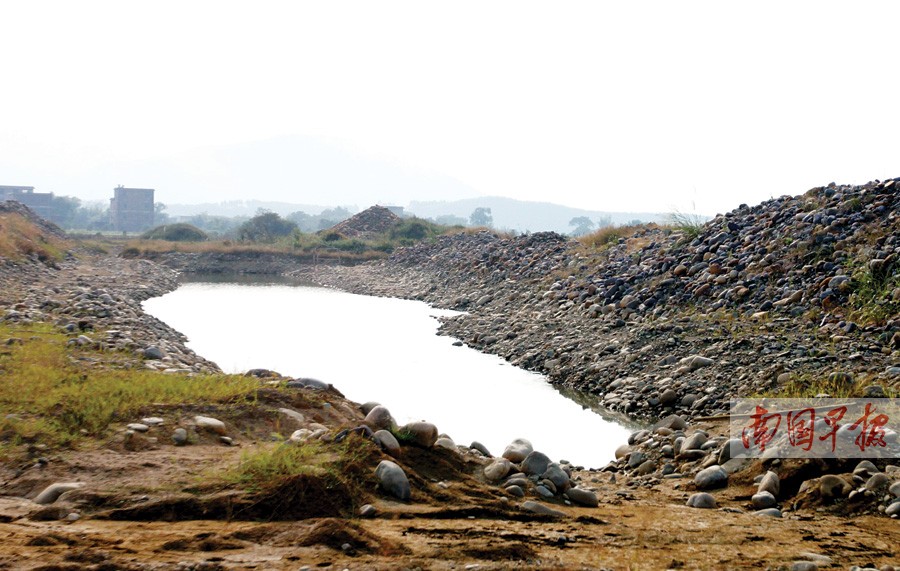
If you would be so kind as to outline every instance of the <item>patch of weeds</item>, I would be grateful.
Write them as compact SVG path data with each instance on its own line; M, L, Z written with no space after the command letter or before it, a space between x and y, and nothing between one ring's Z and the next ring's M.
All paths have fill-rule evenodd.
M282 480L303 474L310 474L322 472L321 465L328 454L325 445L319 440L300 443L281 443L272 448L242 453L240 464L233 470L223 475L223 479L227 483L252 492L257 492L279 484Z
M69 246L68 242L47 232L38 225L15 212L0 213L0 257L16 260L21 260L33 256L45 263L62 260Z
M874 382L874 378L856 377L848 373L837 371L829 374L823 373L804 373L794 376L788 383L756 396L765 397L810 399L820 394L828 394L832 398L857 398L863 396L863 388ZM885 393L888 398L896 398L898 392L891 387L885 385Z
M853 292L849 297L849 304L851 311L850 317L860 325L882 325L888 320L900 314L900 302L894 300L893 292L896 288L900 288L900 277L896 270L896 263L871 264L871 262L857 268L851 275Z
M863 208L862 202L859 197L855 197L846 202L846 209L851 212L860 212Z
M703 230L706 220L703 216L695 213L684 213L676 210L666 216L669 224L673 229L682 233L688 241L693 240L699 236Z
M600 229L592 233L578 238L578 241L582 244L589 247L601 250L606 249L613 245L617 244L621 239L625 239L633 235L637 232L651 227L651 225L639 224L641 225L609 226Z
M375 445L357 435L351 435L337 444L319 441L310 441L299 443L283 443L244 454L238 466L220 476L221 481L228 487L235 487L250 494L252 506L245 508L255 513L266 514L267 519L291 519L311 517L348 516L366 499L372 472L380 453Z
M23 343L10 345L0 359L0 368L4 373L4 382L0 384L0 446L10 449L25 443L39 443L55 446L71 445L85 436L101 436L112 422L136 413L146 407L197 402L232 403L243 402L258 389L257 379L234 375L198 375L168 374L147 370L119 370L90 368L72 357L82 357L92 351L68 346L68 337L49 324L30 324L26 326L3 324L0 328L0 338L15 337L24 339Z

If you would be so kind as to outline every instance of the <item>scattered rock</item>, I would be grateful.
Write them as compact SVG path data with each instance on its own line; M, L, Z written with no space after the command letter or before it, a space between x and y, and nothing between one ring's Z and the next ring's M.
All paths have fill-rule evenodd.
M825 474L819 480L819 492L823 498L837 498L847 496L852 489L852 485L845 480L835 475Z
M155 346L148 346L143 351L143 355L145 359L152 360L159 360L164 359L165 355L159 347Z
M226 425L221 421L214 418L203 416L194 416L194 423L198 429L207 430L221 436L226 435Z
M172 437L173 443L177 446L182 446L188 444L188 434L186 429L182 428L178 428L173 431Z
M523 438L518 438L506 447L506 448L501 456L514 463L522 462L527 456L533 452L533 447L530 441Z
M37 504L52 504L64 493L81 488L83 484L79 482L69 482L67 483L55 483L48 486L41 491L32 501Z
M524 510L541 515L545 515L557 517L566 517L566 513L552 508L544 504L530 500L523 502L522 507Z
M513 466L511 462L505 458L495 458L490 463L485 466L484 471L485 476L489 481L496 482L506 477L510 472Z
M418 421L420 422L412 422L405 425L398 430L398 434L404 443L410 443L423 448L429 448L433 447L438 438L438 429L434 424Z
M473 441L469 447L471 449L476 450L486 457L490 458L493 455L489 451L484 445L477 441Z
M387 408L381 405L375 405L366 416L364 422L374 430L391 430L396 426L396 422Z
M521 469L525 474L532 475L540 475L544 473L551 463L550 458L544 454L538 451L532 451L521 463Z
M370 504L365 504L359 508L359 513L360 517L366 518L370 518L375 516L377 512L376 508Z
M777 503L775 496L769 491L761 491L751 497L751 502L755 510L760 510L775 507Z
M381 487L388 493L401 500L406 501L410 499L411 495L410 485L407 477L402 468L395 463L387 460L382 460L376 468L375 473L379 481Z
M579 505L590 507L598 507L599 503L599 500L596 494L592 491L577 487L573 487L565 490L565 496L575 503Z
M700 490L705 490L718 488L727 486L728 478L728 474L721 466L715 465L707 468L697 473L694 479L695 486Z
M763 477L759 483L758 488L758 493L767 492L774 497L777 497L780 491L780 480L778 474L772 471L768 471Z
M401 452L401 448L399 443L392 433L384 429L376 431L373 435L373 439L380 448L388 454L396 458L400 456Z
M716 500L711 494L704 492L699 492L691 495L686 503L690 507L702 509L716 509L718 506Z

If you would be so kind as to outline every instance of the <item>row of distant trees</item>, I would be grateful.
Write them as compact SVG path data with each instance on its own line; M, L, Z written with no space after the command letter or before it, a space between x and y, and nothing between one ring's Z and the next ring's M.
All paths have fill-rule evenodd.
M64 229L82 231L99 232L112 230L108 207L102 203L84 203L76 197L62 196L53 196L52 221ZM329 208L318 214L311 214L301 211L291 213L283 219L291 223L291 227L303 232L314 232L329 228L350 217L353 213L345 207ZM226 216L210 215L205 213L187 217L179 217L178 221L192 225L211 235L218 236L238 236L241 226L252 218L247 216ZM170 224L175 221L166 211L165 203L155 202L154 226ZM267 213L258 211L257 215Z
M579 216L571 218L569 225L573 227L571 234L573 236L583 236L600 229L614 225L611 217L607 216L600 217L595 221L586 216ZM470 216L469 223L471 226L484 227L492 227L493 223L491 208L477 207ZM628 224L641 224L641 220L633 220Z
M327 229L352 216L353 212L343 206L324 210L318 214L310 214L299 210L283 217L275 213L262 210L252 217L240 216L233 217L203 214L182 218L177 220L194 226L213 236L260 240L268 237L289 235L294 229L307 234ZM54 222L64 228L72 230L106 231L111 229L108 208L101 204L93 203L84 204L78 198L65 196L54 196ZM491 207L476 207L468 218L448 214L435 217L431 221L446 226L467 226L492 228L494 223ZM569 225L573 228L570 235L581 236L614 224L609 216L593 220L586 216L579 216L571 219ZM165 211L164 203L156 203L155 226L175 222Z

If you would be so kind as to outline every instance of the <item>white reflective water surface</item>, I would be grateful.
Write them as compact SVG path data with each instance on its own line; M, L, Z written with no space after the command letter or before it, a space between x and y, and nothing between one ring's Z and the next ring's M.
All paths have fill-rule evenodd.
M451 316L456 312L435 309L422 302L357 295L319 287L279 285L241 285L230 283L186 283L171 293L144 302L144 310L188 336L190 349L218 364L227 373L241 373L253 368L267 368L292 377L311 377L331 383L348 398L357 402L376 401L388 407L399 424L418 419L431 422L461 445L477 440L498 456L512 439L525 437L554 460L564 459L587 467L602 467L613 458L615 448L627 441L629 430L562 396L542 376L511 366L500 358L465 347L454 347L452 338L436 335L438 316Z

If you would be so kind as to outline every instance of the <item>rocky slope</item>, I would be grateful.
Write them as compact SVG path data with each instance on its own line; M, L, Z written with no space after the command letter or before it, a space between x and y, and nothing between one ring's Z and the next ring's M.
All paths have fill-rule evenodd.
M320 282L348 289L417 298L469 313L446 322L441 331L520 366L547 374L554 383L597 394L605 407L648 419L675 413L691 417L723 413L732 397L779 390L845 393L851 390L873 395L895 392L900 380L900 285L897 260L900 253L900 184L891 180L858 186L829 185L796 197L783 197L721 215L699 228L644 228L600 248L587 247L552 233L505 238L486 232L443 237L434 242L400 250L387 261L370 267L303 270Z
M61 250L59 258L41 259L26 245L18 257L0 256L0 322L18 323L43 322L54 323L70 333L72 342L101 349L111 355L120 354L128 361L135 361L143 367L164 370L199 372L215 372L219 370L216 365L197 355L184 345L187 338L164 323L145 314L139 305L143 300L163 294L177 287L177 273L145 260L126 260L66 242L59 229L43 221L26 208L15 203L0 204L0 213L16 217L34 232L33 239L42 245L56 239Z

